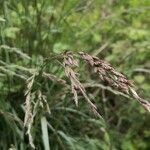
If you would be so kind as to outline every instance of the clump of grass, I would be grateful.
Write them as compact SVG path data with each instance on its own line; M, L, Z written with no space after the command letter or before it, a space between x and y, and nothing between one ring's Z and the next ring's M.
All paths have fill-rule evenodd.
M79 52L79 54L80 58L88 63L88 64L94 71L98 75L101 80L107 82L109 86L115 88L117 91L127 95L136 99L146 110L150 112L150 103L139 96L135 90L134 91L133 85L131 81L127 79L127 77L121 73L120 73L108 63L104 61L99 59L98 57L92 56L88 54L83 52ZM42 65L42 70L40 70L40 73L37 72L32 75L27 81L27 89L25 93L26 97L25 106L25 111L24 126L27 127L27 133L29 138L29 142L32 148L35 148L31 132L32 125L34 121L34 119L38 111L39 106L43 107L44 104L46 104L46 108L50 114L50 109L48 105L46 97L44 96L40 90L32 91L33 85L35 81L35 77L39 76L50 79L52 81L56 81L56 82L65 86L68 86L68 83L63 79L59 78L56 76L52 74L44 72L44 68ZM95 104L90 100L86 92L84 85L80 82L78 78L78 74L74 70L79 67L78 63L75 59L73 53L69 51L65 51L64 53L60 55L63 61L62 61L64 69L65 75L69 80L69 86L71 86L71 91L73 95L76 107L77 105L78 107L78 96L79 92L82 94L89 106L93 113L98 116L101 117L101 116L97 110L97 108ZM37 100L34 99L37 98Z

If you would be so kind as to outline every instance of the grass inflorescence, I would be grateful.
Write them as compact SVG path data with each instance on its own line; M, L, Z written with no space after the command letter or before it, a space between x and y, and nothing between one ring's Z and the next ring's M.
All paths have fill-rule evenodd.
M146 110L150 112L150 103L147 101L141 98L134 89L133 83L129 80L128 80L126 76L121 73L120 73L108 63L96 57L83 52L79 52L78 58L79 57L87 63L94 71L94 73L98 75L100 79L101 80L107 83L109 87L113 88L117 91L122 93L130 97L132 97L139 101L139 102ZM63 68L64 68L65 76L69 79L69 83L64 79L59 78L56 76L52 74L48 73L45 72L43 68L42 69L42 73L40 72L42 76L42 78L47 78L52 81L54 81L64 86L71 87L71 92L73 95L74 101L76 106L80 105L79 104L79 101L78 94L81 93L85 99L89 107L93 113L97 116L101 117L100 113L97 110L97 106L89 98L84 85L81 83L78 77L79 73L78 73L74 70L79 67L80 67L78 61L74 58L78 55L74 55L71 51L65 51L62 55L61 53ZM28 79L27 80L27 86L25 94L26 98L25 103L25 111L24 126L27 127L27 134L29 138L29 142L32 148L36 148L35 147L33 143L33 140L31 131L35 116L37 115L38 111L38 107L42 106L43 109L43 103L45 103L47 108L50 114L50 109L48 105L46 97L44 96L40 90L36 90L36 91L32 90L35 83L36 77L40 75L38 74L40 73L36 72ZM38 95L37 97L35 96Z

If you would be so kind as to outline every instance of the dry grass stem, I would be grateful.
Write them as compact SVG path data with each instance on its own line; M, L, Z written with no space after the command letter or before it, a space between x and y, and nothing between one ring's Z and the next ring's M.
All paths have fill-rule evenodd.
M44 72L43 73L43 77L45 77L51 80L52 81L54 81L64 85L65 83L66 85L66 81L60 78L59 78L56 76L55 75Z

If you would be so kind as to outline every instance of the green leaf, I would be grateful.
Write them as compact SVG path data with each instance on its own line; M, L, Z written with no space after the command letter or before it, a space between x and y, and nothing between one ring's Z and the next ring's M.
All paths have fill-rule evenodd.
M57 53L61 53L63 50L71 48L69 46L69 45L59 42L59 43L54 44L53 48L53 52Z
M5 22L6 20L4 18L0 17L0 22Z
M135 81L139 83L143 83L143 82L145 79L145 77L141 75L136 75L134 78Z
M9 38L15 39L16 37L16 33L18 33L20 29L16 27L9 27L10 28L6 28L4 31L4 35Z
M41 120L42 134L43 138L43 142L45 150L50 150L49 140L48 131L47 125L47 121L45 117L42 117Z

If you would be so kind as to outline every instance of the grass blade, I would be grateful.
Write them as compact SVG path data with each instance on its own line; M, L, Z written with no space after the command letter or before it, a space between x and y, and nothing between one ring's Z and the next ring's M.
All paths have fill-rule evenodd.
M47 125L47 121L45 117L42 117L41 120L41 125L43 138L43 142L45 150L50 150L49 140L48 133Z

